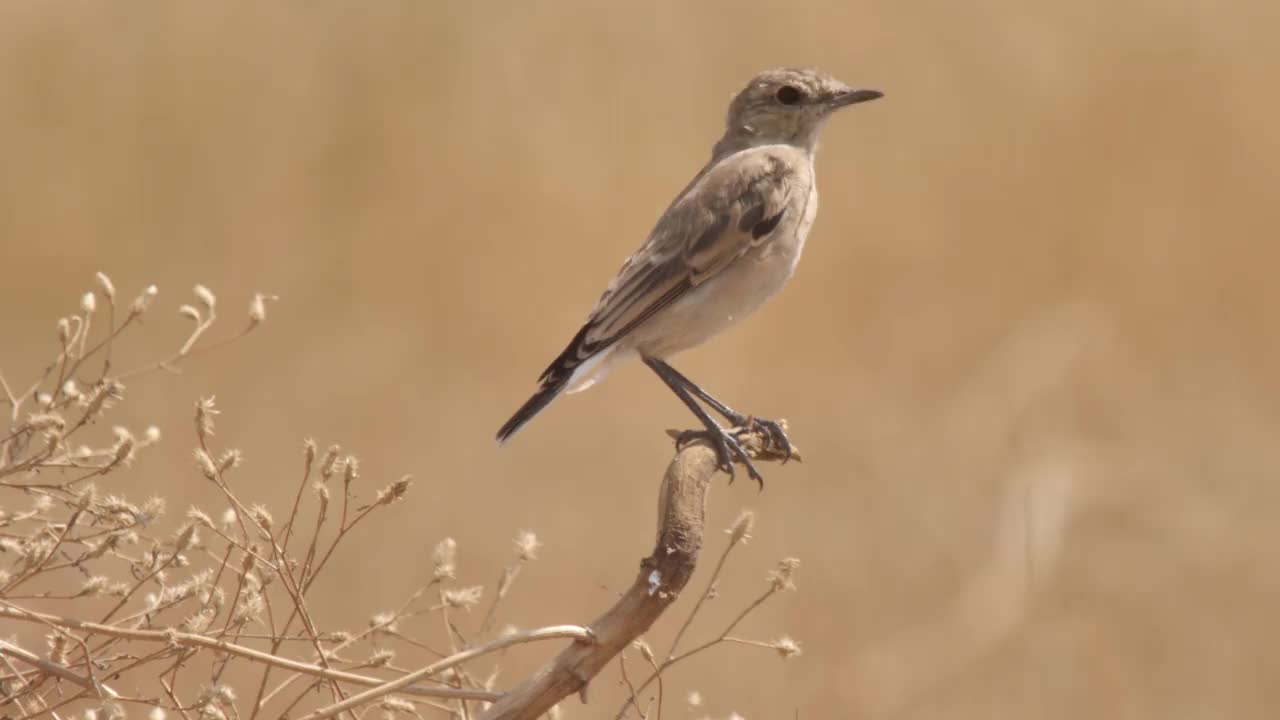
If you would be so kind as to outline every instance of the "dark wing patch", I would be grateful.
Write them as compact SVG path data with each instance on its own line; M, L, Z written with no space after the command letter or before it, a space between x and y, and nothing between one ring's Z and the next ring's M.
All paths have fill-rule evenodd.
M755 224L751 227L751 232L753 239L757 240L769 234L776 228L785 212L785 207L771 217L763 220ZM762 209L762 206L755 207Z

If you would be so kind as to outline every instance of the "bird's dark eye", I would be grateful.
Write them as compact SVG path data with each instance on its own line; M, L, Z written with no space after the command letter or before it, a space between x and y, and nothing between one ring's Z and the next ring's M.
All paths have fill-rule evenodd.
M776 98L782 105L793 105L798 103L803 97L803 92L797 87L790 85L785 85L776 92Z

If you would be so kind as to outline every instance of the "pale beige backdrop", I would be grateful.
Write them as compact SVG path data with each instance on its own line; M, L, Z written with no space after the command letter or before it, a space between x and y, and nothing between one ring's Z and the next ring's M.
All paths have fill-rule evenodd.
M807 462L768 469L764 494L744 482L713 492L712 524L723 528L743 506L759 510L757 536L731 567L706 633L758 590L776 558L801 557L799 587L750 620L742 635L798 638L805 654L787 663L765 651L723 647L681 668L668 683L666 717L829 718L1141 718L1274 717L1279 708L1280 389L1276 231L1280 220L1276 8L1270 0L1063 2L386 2L1 2L0 16L0 372L25 378L55 346L54 322L103 269L127 295L154 281L162 293L127 361L174 347L186 325L173 312L197 281L215 289L229 315L256 289L280 294L262 333L172 376L139 382L116 420L161 426L165 443L140 459L129 493L169 496L173 515L210 497L190 466L190 408L197 396L216 393L222 411L219 439L245 451L251 498L282 506L293 487L303 437L342 444L361 457L370 486L411 471L419 480L410 498L354 547L315 602L329 624L358 626L427 577L429 547L446 534L458 539L463 582L492 582L520 528L540 533L543 555L520 579L503 619L526 626L587 620L625 587L651 541L655 484L671 449L661 430L691 424L684 408L641 366L620 370L592 392L560 401L500 452L491 437L581 321L604 284L709 151L730 94L759 68L811 63L887 97L844 113L829 125L819 160L823 208L794 285L753 319L676 365L744 410L788 418ZM567 703L568 718L612 717L620 694L615 666L596 683L591 706ZM547 645L510 656L502 682L513 682L553 648ZM693 688L707 701L696 713L681 698Z

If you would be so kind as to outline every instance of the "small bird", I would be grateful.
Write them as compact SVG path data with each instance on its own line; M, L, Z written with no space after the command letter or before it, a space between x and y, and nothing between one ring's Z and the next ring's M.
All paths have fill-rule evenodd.
M538 390L496 433L501 445L561 393L585 390L620 363L639 356L700 420L704 430L684 434L678 443L695 435L707 437L716 449L719 465L733 478L733 461L739 461L762 487L764 481L737 439L736 431L763 430L789 458L791 446L780 424L738 413L697 386L667 363L667 357L698 345L750 314L782 288L795 270L818 208L813 158L820 129L836 110L883 96L879 91L853 88L814 68L777 68L758 73L730 102L724 134L714 146L711 158L668 207L640 248L627 259L569 344L541 375ZM701 401L728 420L730 430L719 425L697 401Z

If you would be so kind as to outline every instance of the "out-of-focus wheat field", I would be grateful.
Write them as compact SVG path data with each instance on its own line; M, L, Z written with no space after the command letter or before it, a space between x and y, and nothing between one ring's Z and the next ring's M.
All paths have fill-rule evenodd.
M460 583L491 583L512 554L511 537L529 528L546 544L512 591L501 620L522 626L589 621L627 587L652 543L656 486L672 448L662 430L694 421L642 365L619 370L591 392L561 400L501 450L491 439L674 194L707 157L730 95L760 68L811 63L887 97L841 114L827 126L818 163L823 206L795 282L756 316L674 364L738 408L788 420L805 463L767 467L763 494L746 481L714 488L709 522L718 531L744 507L759 512L756 536L733 561L696 638L710 636L759 590L777 558L800 557L799 590L771 600L737 634L798 639L805 653L786 662L766 649L722 646L681 666L667 679L665 717L780 718L1264 718L1280 712L1280 561L1280 286L1275 282L1280 172L1275 4L1265 1L972 2L476 3L7 2L0 7L0 371L18 385L56 352L55 323L104 270L126 297L155 282L161 295L118 363L149 361L180 345L188 324L174 312L197 282L216 290L229 333L252 291L280 294L260 332L184 368L133 383L115 421L165 432L116 490L166 496L174 523L190 503L220 509L191 463L191 408L198 396L217 395L220 440L246 453L240 481L249 498L287 509L306 436L359 455L370 488L412 472L415 491L349 548L312 604L328 625L359 627L428 578L430 547L447 535L460 544ZM566 718L612 717L622 696L616 664L593 683L590 705L566 702ZM555 644L521 649L506 660L499 686L510 686L553 652ZM650 635L660 649L693 599L686 596ZM695 589L725 537L715 532Z

